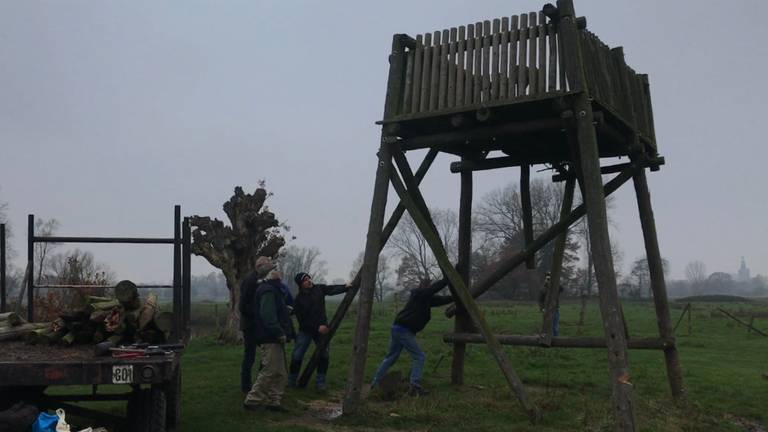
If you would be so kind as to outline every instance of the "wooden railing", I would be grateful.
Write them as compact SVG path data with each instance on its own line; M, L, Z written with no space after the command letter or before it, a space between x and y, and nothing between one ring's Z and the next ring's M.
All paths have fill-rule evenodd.
M607 106L625 122L634 129L650 139L655 141L651 102L647 75L637 73L625 63L623 49L619 47L612 49L605 44L595 35L587 30L579 31L582 56L588 88L591 96L602 104Z
M396 96L397 103L386 120L400 120L534 99L550 97L577 89L566 73L570 66L564 62L561 38L557 30L557 24L548 19L541 11L485 21L417 36L403 49L401 85ZM588 88L591 96L614 112L626 124L653 141L655 137L647 75L637 73L625 63L622 48L611 49L586 29L579 31L581 51Z
M405 51L405 80L394 117L491 104L496 101L506 101L566 90L565 74L559 62L557 35L553 23L547 23L544 13L531 12L527 14L485 21L417 36L415 45Z

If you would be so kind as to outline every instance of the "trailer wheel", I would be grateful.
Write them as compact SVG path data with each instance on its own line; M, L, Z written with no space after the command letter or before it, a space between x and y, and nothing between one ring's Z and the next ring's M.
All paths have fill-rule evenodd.
M133 432L166 432L166 397L161 387L153 385L151 389L140 389L134 390L133 394L128 404L128 422L130 425L129 431Z

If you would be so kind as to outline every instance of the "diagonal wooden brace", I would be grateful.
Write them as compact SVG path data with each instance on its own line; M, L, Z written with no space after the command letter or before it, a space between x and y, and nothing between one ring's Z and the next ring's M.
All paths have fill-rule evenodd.
M537 407L529 398L525 389L513 369L510 362L501 345L495 336L458 272L454 269L436 232L432 230L430 225L413 198L413 192L407 191L399 176L392 169L390 176L392 185L433 252L443 272L464 306L487 342L487 347L497 362L509 385L517 397L532 422L539 420L540 412Z

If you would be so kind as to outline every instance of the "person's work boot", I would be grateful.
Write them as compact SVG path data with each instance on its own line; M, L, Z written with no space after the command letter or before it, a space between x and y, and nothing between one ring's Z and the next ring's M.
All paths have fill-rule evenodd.
M298 387L297 386L297 381L298 375L296 374L289 374L288 379L287 385L292 388Z
M318 374L316 377L316 389L321 392L325 392L327 390L326 381L326 376L324 375Z
M408 394L411 396L425 396L429 394L429 391L426 390L419 385L417 384L411 384L409 388Z
M242 407L246 410L253 411L258 411L264 408L265 406L261 404L251 403L244 402Z

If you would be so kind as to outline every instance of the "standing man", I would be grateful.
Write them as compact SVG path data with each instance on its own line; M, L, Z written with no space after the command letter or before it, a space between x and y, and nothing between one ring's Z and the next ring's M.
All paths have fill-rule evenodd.
M255 266L255 270L245 278L241 284L240 293L239 309L241 318L240 323L240 327L243 332L244 354L241 369L241 391L246 394L252 389L252 368L255 360L257 345L255 338L255 323L257 310L255 306L255 295L258 288L262 281L275 267L271 259L262 255L257 260Z
M410 385L409 394L416 396L428 394L421 386L421 378L425 360L425 355L416 340L415 335L424 328L431 318L431 307L444 305L453 301L452 296L439 296L435 294L448 285L447 280L444 278L430 285L430 280L423 280L418 288L411 290L408 301L402 310L397 315L391 329L391 336L388 353L380 365L372 382L372 387L376 387L391 366L395 363L404 348L411 355L412 361L410 373Z
M259 284L255 292L253 304L253 312L254 318L251 332L253 339L260 351L262 367L252 388L247 395L243 404L245 409L256 410L262 407L274 411L285 411L281 403L287 380L285 349L285 343L291 335L292 326L279 279L266 279ZM263 268L269 267L268 271L275 267L270 260L268 265L264 263Z
M300 371L303 359L311 341L315 342L316 348L329 331L326 313L325 296L334 295L343 293L350 288L352 284L340 285L332 285L314 284L311 277L308 273L301 272L295 275L294 281L298 284L299 290L294 300L294 312L299 324L299 329L292 354L288 382L290 386L294 387ZM321 353L318 363L316 378L316 388L321 391L326 391L326 376L329 365L329 349L327 344Z

